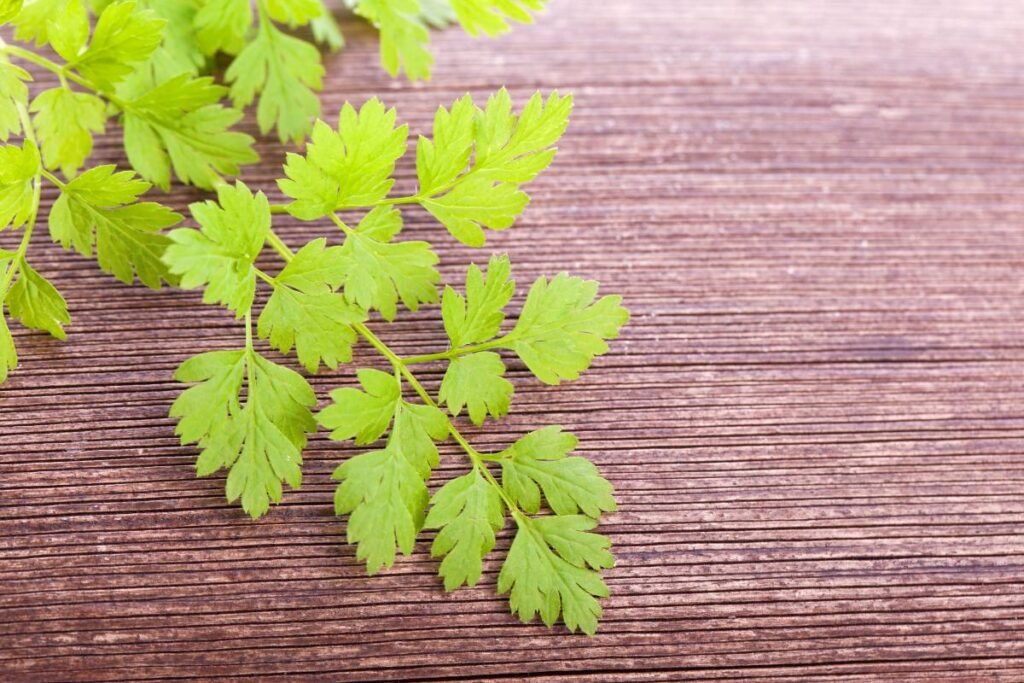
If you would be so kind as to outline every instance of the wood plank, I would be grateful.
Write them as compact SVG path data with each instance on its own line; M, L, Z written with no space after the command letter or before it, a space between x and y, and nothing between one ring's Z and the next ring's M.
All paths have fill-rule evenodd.
M357 450L315 436L308 451L304 485L256 524L223 502L223 478L193 478L194 449L178 446L166 411L179 389L169 374L189 354L238 344L240 329L228 313L200 305L197 294L123 287L54 245L34 246L38 268L64 291L75 317L67 344L16 331L23 366L0 391L0 679L14 681L201 680L642 681L707 680L1021 680L1024 676L1024 303L1024 8L1019 3L906 0L860 2L559 0L539 22L496 41L473 40L453 30L437 34L437 75L426 85L391 81L379 71L373 32L346 19L347 50L329 58L324 110L379 94L421 132L438 104L506 85L520 101L534 89L573 91L578 105L556 163L534 186L532 203L517 228L491 238L489 248L510 253L522 294L535 275L569 270L624 295L635 317L620 342L578 383L541 388L511 359L516 395L510 419L466 431L480 446L499 448L527 430L557 421L582 437L581 450L615 483L622 509L604 524L618 555L601 630L593 639L517 622L493 590L498 563L490 560L480 587L445 596L424 534L413 555L379 576L366 577L331 510L332 469ZM436 306L376 329L402 353L444 346ZM445 277L487 256L453 243L423 212L408 212L409 235L438 242ZM263 163L245 170L244 180L271 192L287 147L262 141ZM332 228L281 219L281 233L295 244ZM437 483L465 470L455 448L444 446ZM312 379L320 396L353 378L348 368ZM96 159L120 161L120 142L115 132L98 140ZM180 211L202 194L175 186L167 200ZM413 165L401 165L398 185L412 187ZM440 368L424 367L426 385L437 388ZM364 348L356 364L379 364Z

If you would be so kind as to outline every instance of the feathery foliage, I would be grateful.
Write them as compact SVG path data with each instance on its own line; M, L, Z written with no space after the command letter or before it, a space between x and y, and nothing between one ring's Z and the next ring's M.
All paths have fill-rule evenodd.
M183 362L174 377L187 385L170 409L182 444L195 444L199 477L226 470L226 498L257 519L302 482L303 449L320 426L334 439L373 447L336 467L335 512L347 518L347 538L372 575L410 553L424 528L436 531L431 548L446 590L477 585L506 525L514 533L496 581L518 616L594 634L607 588L600 573L613 565L609 539L592 531L603 513L616 510L611 485L590 461L574 453L578 440L557 425L545 426L492 453L475 450L457 426L463 413L476 426L509 414L515 392L505 364L514 357L546 385L576 379L602 354L629 317L618 296L599 295L597 283L563 273L535 279L518 308L511 260L504 254L468 266L463 281L441 285L436 248L426 241L403 238L404 211L417 204L459 242L479 249L491 231L510 229L530 202L525 187L553 161L573 104L571 96L534 94L518 112L504 88L480 104L467 95L436 112L431 135L412 138L394 111L375 98L357 107L347 104L328 122L320 119L321 53L287 31L304 25L333 50L343 45L338 28L320 0L196 0L28 0L2 0L0 22L12 22L16 40L53 49L57 62L29 48L0 43L0 229L21 232L16 250L0 249L0 382L19 362L9 320L63 339L71 318L62 293L30 262L29 245L40 215L42 185L53 185L58 193L47 219L52 241L85 257L122 282L201 290L203 303L222 306L241 322L242 341L233 348L201 353ZM457 20L471 34L497 35L543 7L544 0L353 0L349 5L381 31L381 59L388 71L425 79L431 68L427 27ZM256 159L252 137L232 128L254 101L260 132L298 143L310 136L302 152L289 153L277 186L288 202L273 205L262 190L223 180ZM449 344L444 350L403 358L368 326L436 303ZM338 387L318 412L316 392L303 375L271 357L273 348L315 374L350 362L359 342L380 353L388 369L358 368L359 387ZM191 220L143 196L153 185L167 190L174 178L217 194L190 206ZM95 136L120 123L129 170L88 164ZM293 251L274 230L274 216L282 214L331 229ZM430 482L445 442L454 442L464 455L465 472L431 491ZM30 74L12 58L55 73L59 84L31 96ZM416 168L417 188L411 195L395 195L394 171L402 161ZM435 395L428 391L413 371L424 362L440 366L444 376ZM217 52L233 56L222 86L205 73ZM259 256L270 249L281 265L265 271Z

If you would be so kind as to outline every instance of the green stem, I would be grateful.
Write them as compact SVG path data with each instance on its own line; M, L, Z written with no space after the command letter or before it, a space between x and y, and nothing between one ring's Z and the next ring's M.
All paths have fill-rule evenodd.
M509 345L511 335L507 335L489 341L484 343L454 348L441 352L406 357L402 359L404 363L412 365L445 360L452 360L458 357L496 348L502 348Z
M0 303L4 300L15 277L25 261L25 257L33 234L40 205L41 195L41 178L44 171L41 160L37 168L33 183L32 207L27 220L22 237L14 257L0 281ZM17 102L16 107L26 140L35 145L36 139L33 127L27 110L23 104Z
M29 62L46 69L57 75L61 83L62 87L67 87L67 78L66 67L24 48L3 43L0 48L7 55L16 57Z
M55 62L24 48L3 43L0 47L4 53L24 60L51 71L58 74L64 69Z
M363 323L356 323L351 327L391 363L397 375L404 378L426 405L437 408L437 404L401 358ZM506 493L485 464L483 455L476 451L443 410L450 434L466 453L476 471L495 488L517 522L523 522L527 517ZM268 235L268 242L282 257L287 262L293 258L294 254L278 235L271 230ZM247 313L246 317L247 327L247 348L251 349L251 315ZM348 233L351 229L332 212L332 220Z
M275 278L266 273L260 269L254 267L254 271L258 278L262 280L268 284L272 287L276 288L279 284Z
M403 362L408 365L417 364L446 360L450 360L455 357L453 352L457 349L450 349L449 351L405 357L402 358Z
M380 353L391 362L394 368L409 384L426 405L437 408L437 404L400 357L396 354L364 324L358 322L352 327L362 336ZM506 493L485 464L483 455L478 452L459 431L450 418L445 414L449 432L453 438L462 448L466 453L475 469L495 488L514 517L518 522L525 518L525 514Z
M66 186L66 184L53 174L48 171L43 167L41 170L41 175L60 189L63 190Z
M251 307L250 310L245 313L245 339L246 351L251 353L254 349L253 344L252 321Z
M121 110L126 110L131 108L129 104L115 95L103 90L88 80L73 71L66 65L61 65L47 58L20 47L2 44L0 50L7 54L27 61L50 71L58 76L61 81L63 87L67 87L68 80L101 96Z
M372 345L377 351L381 353L408 382L427 405L436 407L436 403L422 385L405 365L400 357L399 357L363 323L357 323L352 327Z
M347 235L351 235L354 231L338 216L336 212L331 212L330 217L337 227L343 231Z
M397 205L406 205L417 204L425 199L417 195L408 195L394 198L388 198L374 202L370 204L356 205L347 205L334 208L338 212L371 209L378 206ZM289 213L288 205L284 204L271 204L270 209L272 214L284 214Z
M258 0L257 4L257 9L259 21L259 30L264 30L267 25L271 23L263 0Z
M254 394L254 378L255 352L253 344L252 315L251 308L245 313L245 364L247 395L247 404L251 401ZM255 411L246 410L250 419L255 419Z
M26 228L23 234L17 250L3 277L0 281L0 305L6 297L10 286L22 264L32 236L32 227L31 222Z
M123 111L129 111L134 110L130 103L109 92L102 89L83 77L74 72L65 70L64 72L69 80L91 91L105 99L118 108Z
M456 348L443 352L421 355L400 359L403 365L416 364L442 360L451 360L460 356L507 345L509 341L509 335L480 344ZM333 222L347 235L351 235L355 232L334 211L329 214Z
M268 236L267 241L271 246L282 258L286 263L291 261L294 257L294 253L278 235L272 230L270 230Z
M421 202L422 198L418 195L409 195L393 198L386 198L378 201L368 206L343 206L336 209L338 211L344 211L371 208L378 206L399 205L417 204Z

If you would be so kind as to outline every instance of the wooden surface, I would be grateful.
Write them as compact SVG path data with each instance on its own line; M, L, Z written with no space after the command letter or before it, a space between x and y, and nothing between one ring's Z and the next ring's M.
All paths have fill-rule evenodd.
M558 0L543 21L499 41L475 41L454 30L437 36L438 67L429 85L391 82L378 70L371 32L348 23L349 50L329 59L325 111L380 93L421 131L437 104L507 84L519 100L535 88L574 91L578 109L553 171L534 184L534 201L517 227L488 245L511 254L520 282L563 269L602 280L607 291L624 293L635 319L612 353L579 383L543 389L514 363L514 417L470 432L477 443L498 445L552 420L572 429L617 489L622 509L604 525L619 554L600 632L590 639L518 623L494 591L494 563L478 589L443 594L423 536L415 554L381 576L366 578L331 511L331 470L352 452L317 436L308 450L304 486L257 524L223 502L223 478L193 478L194 449L178 447L166 413L178 389L169 374L189 353L239 345L242 331L226 312L199 305L197 294L120 287L85 260L44 244L36 249L38 267L65 291L75 318L68 344L19 333L22 366L0 393L0 680L9 681L178 679L453 680L641 681L715 679L1023 679L1024 671L1024 5L1017 1L897 0L855 2ZM436 308L377 331L404 351L444 344ZM410 212L410 236L438 239L446 276L485 256L456 245L422 213ZM265 144L263 164L244 173L247 182L270 190L285 148ZM282 222L282 233L296 242L332 228ZM319 393L352 380L348 370L314 380ZM448 447L438 481L464 467ZM117 138L101 143L100 158L117 159ZM171 197L178 209L197 196L178 189Z

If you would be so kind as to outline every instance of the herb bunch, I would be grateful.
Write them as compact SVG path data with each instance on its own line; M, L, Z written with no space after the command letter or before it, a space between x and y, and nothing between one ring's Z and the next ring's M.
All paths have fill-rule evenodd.
M46 221L53 241L97 260L100 268L126 283L201 289L204 303L226 306L241 322L238 348L202 353L185 361L174 376L187 385L170 409L183 444L196 444L200 477L227 470L226 497L257 519L301 481L302 453L311 434L323 426L334 440L381 446L343 462L336 471L335 511L347 519L347 536L370 574L392 565L398 553L410 554L422 529L436 530L431 549L447 591L478 583L499 531L511 520L515 534L498 576L498 591L509 594L513 613L594 634L607 590L600 572L613 564L609 540L593 531L602 513L616 509L611 486L590 461L573 454L578 440L555 424L536 429L496 453L473 448L455 424L463 414L476 426L509 413L515 387L506 379L506 359L515 356L544 384L578 379L629 318L618 296L598 296L598 284L562 273L533 281L514 324L505 315L516 289L508 256L492 255L485 264L469 264L464 282L439 288L438 257L430 243L400 239L404 211L419 205L464 245L484 247L487 231L511 228L530 200L523 187L552 163L572 107L570 96L536 94L516 113L505 89L479 105L468 95L437 111L431 136L415 141L416 192L395 196L393 170L408 151L409 129L377 99L341 109L335 126L316 120L303 154L289 153L277 188L291 201L273 205L263 192L221 179L246 161L252 138L228 130L240 114L218 102L224 91L208 78L181 74L130 100L114 94L152 66L159 45L141 25L159 20L130 1L103 8L90 39L67 13L48 23L46 39L66 64L36 55L30 60L56 71L62 83L28 101L27 73L0 56L0 135L20 135L23 143L0 146L0 226L23 231L16 251L0 250L0 299L14 319L63 339L70 317L62 295L29 264L28 247L39 217L42 184L51 183L60 192ZM368 325L439 302L448 348L409 357L398 356ZM338 387L318 413L316 395L304 376L274 359L265 346L295 357L308 374L352 362L352 347L362 341L380 353L389 369L360 368L357 387ZM107 164L80 171L106 116L113 108L124 121L127 156L143 179ZM171 168L180 179L216 190L216 198L189 206L195 227L176 227L184 218L161 204L141 199L152 183L168 186ZM428 482L439 461L438 444L451 438L465 454L466 472L430 493ZM275 214L332 227L328 233L293 250L273 230ZM13 337L0 314L0 382L18 362ZM420 364L443 364L444 375L435 397L414 373ZM275 273L257 268L257 258L268 248L282 261ZM77 116L80 101L97 101L95 125ZM462 0L457 8L533 4ZM21 56L21 49L3 48L0 54Z
M255 0L193 0L0 0L0 25L11 23L15 39L27 45L10 45L0 40L0 95L4 100L28 94L19 84L30 79L27 72L9 63L12 57L56 73L60 85L38 94L30 105L46 166L73 177L91 153L94 135L105 131L112 117L122 123L125 152L133 168L148 182L168 190L172 170L181 182L211 190L223 175L236 176L241 165L258 161L251 136L230 130L241 118L241 111L257 100L256 119L262 135L274 130L281 141L303 142L320 112L319 92L324 70L317 46L288 32L307 29L316 41L334 51L345 45L339 27L323 0ZM428 27L458 22L469 34L495 36L510 30L510 22L529 23L548 0L344 0L344 4L379 30L381 63L392 76L403 73L412 80L430 78L432 64ZM6 101L0 107L0 140L21 127ZM225 85L216 84L210 74L219 56L231 60L223 74ZM49 47L59 61L32 48Z
M304 155L289 154L279 186L291 203L272 206L265 196L239 183L218 187L218 199L190 206L198 227L173 230L163 260L184 288L202 288L205 303L224 305L245 323L243 347L201 354L183 363L176 378L191 384L171 407L183 442L199 444L198 474L205 475L227 468L226 496L257 518L282 497L283 485L300 486L303 447L318 423L336 440L368 445L383 440L382 447L347 460L336 471L335 512L349 516L347 536L371 574L394 563L397 552L410 553L421 528L438 529L432 548L447 590L477 583L497 533L511 516L517 532L499 575L499 590L511 592L512 609L528 621L537 611L548 625L561 615L568 628L594 632L605 588L598 571L613 564L607 538L591 532L601 513L616 509L611 486L587 459L571 455L577 439L554 425L531 432L498 453L481 453L460 432L452 419L466 412L474 425L508 414L513 393L501 352L515 354L540 381L551 384L578 378L629 317L618 296L597 297L597 284L561 273L532 283L517 322L502 333L505 309L516 290L507 256L493 255L485 266L469 265L462 292L448 284L439 297L438 257L428 242L399 240L404 218L399 207L418 205L430 212L459 242L483 247L486 230L509 228L529 201L522 187L551 163L572 106L570 97L534 95L517 115L504 89L479 108L468 95L436 113L432 138L421 137L416 145L417 192L407 196L392 195L394 165L406 153L408 130L379 100L342 108L336 128L318 121ZM400 357L366 325L372 314L391 322L401 306L414 310L439 300L449 348L415 357ZM365 367L357 372L360 388L346 387L331 392L331 403L314 416L316 397L306 379L255 350L256 338L285 354L293 352L309 373L352 360L352 344L364 339L390 363L390 372ZM305 221L332 223L338 230L293 250L272 229L275 210ZM452 438L467 456L468 472L429 495L427 481L438 462L437 442ZM447 364L437 397L430 394L413 372L419 363ZM272 275L254 264L266 245L280 256L283 268ZM269 297L259 313L254 305L258 285L269 288Z

